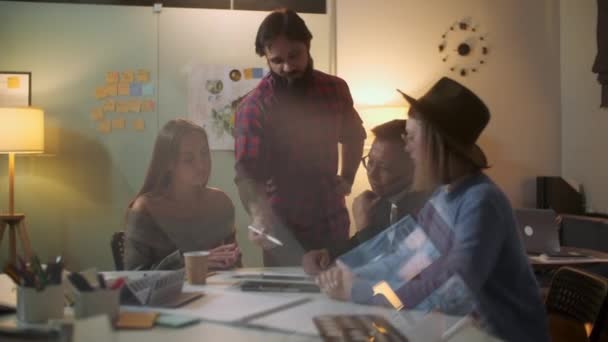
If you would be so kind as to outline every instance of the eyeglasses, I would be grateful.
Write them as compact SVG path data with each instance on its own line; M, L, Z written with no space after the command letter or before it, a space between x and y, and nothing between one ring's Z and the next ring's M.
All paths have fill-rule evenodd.
M379 163L374 161L375 160L371 160L369 154L362 157L361 162L364 168L369 171L377 168L378 170L383 171L388 171L391 169L383 163Z

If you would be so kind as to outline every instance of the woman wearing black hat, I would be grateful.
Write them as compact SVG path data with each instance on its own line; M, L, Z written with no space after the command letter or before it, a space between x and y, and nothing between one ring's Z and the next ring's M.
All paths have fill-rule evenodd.
M416 259L427 261L417 268L404 260L408 273L400 287L392 288L406 309L437 310L454 315L469 315L477 319L482 328L495 336L508 341L549 341L546 316L539 289L519 238L510 202L496 184L481 171L489 166L486 157L476 142L489 120L490 114L484 103L469 89L448 78L442 78L419 100L402 93L411 106L407 123L407 149L415 163L414 187L418 190L437 190L416 218L423 232L417 235L429 240L439 253L439 257L433 259L422 257ZM381 304L386 302L382 296L374 296L372 288L374 284L355 276L342 265L320 275L318 280L322 289L334 298L370 304ZM395 272L404 272L405 266Z

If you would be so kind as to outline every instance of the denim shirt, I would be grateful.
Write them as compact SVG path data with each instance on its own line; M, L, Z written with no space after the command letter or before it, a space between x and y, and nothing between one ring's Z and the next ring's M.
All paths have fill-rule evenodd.
M402 282L400 287L391 287L407 309L438 310L451 315L471 315L477 318L482 327L492 335L507 341L549 341L546 314L539 290L516 228L516 223L510 203L502 191L484 174L480 172L469 177L449 192L445 186L437 190L419 214L417 219L418 223L439 254L414 277ZM372 282L364 277L356 277L351 294L353 301L366 304L386 304L385 299L380 296L373 296Z

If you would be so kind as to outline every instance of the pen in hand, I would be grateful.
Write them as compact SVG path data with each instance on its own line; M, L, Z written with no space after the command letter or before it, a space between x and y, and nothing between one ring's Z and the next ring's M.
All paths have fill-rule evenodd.
M283 246L283 244L281 241L274 237L265 233L261 230L251 225L249 225L248 228L249 229L253 231L255 233L260 235L264 237L268 240L279 246Z

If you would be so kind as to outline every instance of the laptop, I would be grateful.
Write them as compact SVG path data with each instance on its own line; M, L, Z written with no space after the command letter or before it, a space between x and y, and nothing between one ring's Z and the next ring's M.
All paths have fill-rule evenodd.
M550 209L515 209L515 215L518 225L518 230L523 241L528 254L544 254L558 252L560 251L559 232L559 227L556 221L557 217L556 213Z
M518 230L523 241L527 253L531 255L543 255L549 257L584 258L589 256L578 252L560 251L559 230L559 225L557 221L557 214L551 209L526 209L516 209L514 211L518 226Z

